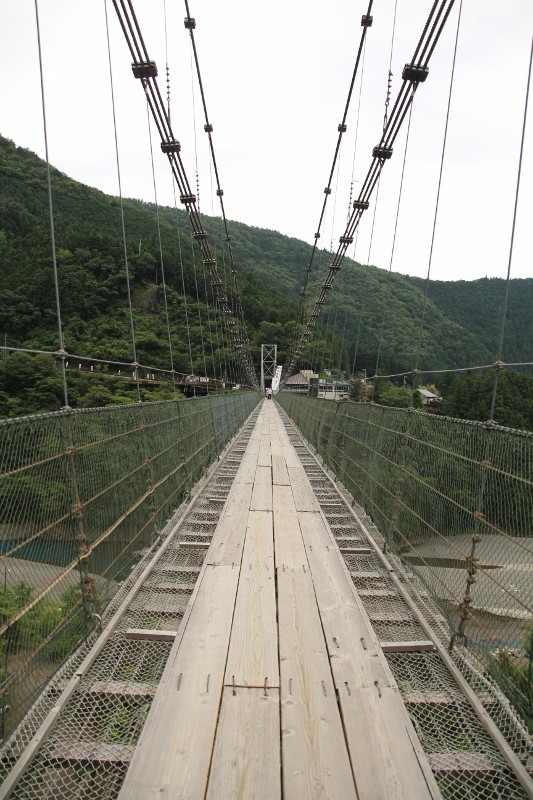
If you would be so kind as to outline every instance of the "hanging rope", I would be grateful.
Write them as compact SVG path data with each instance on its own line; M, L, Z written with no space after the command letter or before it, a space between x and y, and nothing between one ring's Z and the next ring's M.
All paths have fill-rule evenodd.
M314 241L308 265L306 271L297 318L299 322L303 322L304 307L306 294L316 252L321 234L322 225L329 196L331 192L331 185L343 135L347 129L346 121L356 76L358 71L366 39L367 29L372 26L373 19L371 15L373 0L370 0L366 13L361 20L362 32L348 93L342 120L338 127L338 136L327 185L324 190L324 198L318 223L314 237ZM294 359L295 342L290 350L290 356Z
M290 373L293 364L299 357L309 337L311 325L317 318L339 270L348 248L353 242L354 234L363 213L369 206L369 200L375 188L385 162L392 156L394 143L408 111L415 91L420 83L424 82L428 74L428 62L454 4L454 0L441 0L440 7L435 17L435 3L426 24L413 58L404 68L402 75L403 81L387 123L378 144L373 150L373 159L344 233L339 240L339 246L330 266L327 278L323 284L305 326L296 343L291 349L291 354L284 368L284 375L280 385L282 389L286 378ZM422 53L417 63L418 52L422 46ZM429 34L427 32L433 18L433 22Z
M66 353L64 343L59 290L59 284L55 234L50 166L49 157L44 82L41 40L39 17L38 0L35 0L35 11L40 77L42 114L45 150L49 218L50 226L53 272L58 340L59 347L57 353L60 359L61 367L64 410L69 409L68 391L66 373Z
M197 207L197 198L193 193L185 171L181 155L181 147L172 130L157 81L157 68L155 62L150 60L133 7L131 0L113 0L113 4L127 44L133 59L132 70L135 77L140 80L161 140L161 148L168 158L180 195L180 201L185 205L193 233L201 251L203 263L209 271L210 279L223 313L228 315L228 330L230 334L232 348L241 364L249 386L257 389L258 381L248 347L243 346L242 327L233 316L228 306L226 292L217 269L216 253L207 240L207 233L204 229ZM190 22L188 17L186 24Z
M149 139L154 197L156 209L156 218L159 250L161 269L165 316L169 351L170 367L171 367L174 395L177 391L176 386L172 345L168 307L166 281L165 277L164 260L161 233L160 219L153 154L152 136L149 109L147 105L147 120Z
M230 272L234 286L235 300L234 310L238 321L238 325L231 335L239 341L245 364L252 365L251 358L249 351L249 340L243 310L241 295L237 277L237 272L234 261L230 234L229 234L224 202L224 192L221 187L218 166L216 158L213 140L213 127L208 114L206 98L203 84L195 38L196 20L190 16L189 0L185 0L186 17L184 23L189 33L192 51L196 68L199 89L205 118L204 131L207 133L212 166L214 170L216 185L216 194L219 200L228 253ZM229 282L226 287L227 292L229 288Z
M490 415L489 420L494 420L499 375L500 369L498 368L501 363L506 322L509 294L511 269L519 194L522 168L522 164L525 136L531 76L533 57L533 38L532 38L526 90L519 159L517 179L515 194L511 235L507 272L505 293L498 350L494 373L494 380L491 400Z
M447 138L450 110L454 79L457 50L461 19L462 9L462 0L460 0L453 56L444 132L439 171L439 175L433 222L427 273L426 278L424 298L419 333L412 385L412 398L416 389L417 373L419 365L422 337L425 326L425 321L428 296L436 228L439 206L444 161L446 149ZM415 401L412 399L412 406Z
M175 185L173 180L173 185L174 207L176 215L176 225L178 233L178 245L182 291L184 306L184 311L186 326L188 350L189 354L190 372L192 375L194 372L191 337L190 330L188 309L187 300L187 287L186 289L184 270L183 257L181 241L182 235L181 235L178 211L177 207Z
M385 299L382 316L374 374L375 379L372 384L372 389L371 398L373 398L377 382L379 365L384 336L385 324L388 312L388 308L390 300L390 290L392 275L392 268L394 256L399 215L401 204L407 152L408 148L413 106L411 102L403 159L400 184L398 198L393 236L387 281L385 292Z
M133 376L136 383L137 401L141 403L141 398L139 376L139 366L137 357L135 333L131 295L130 279L125 227L124 208L121 181L120 163L118 142L114 88L108 19L107 6L107 0L104 0L104 5L106 28L108 60L112 108L115 149L120 208L121 223L123 247L124 256L129 317L131 341L133 361L132 363L133 371Z

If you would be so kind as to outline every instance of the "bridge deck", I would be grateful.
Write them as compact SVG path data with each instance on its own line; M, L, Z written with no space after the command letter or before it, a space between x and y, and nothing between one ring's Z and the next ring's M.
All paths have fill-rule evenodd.
M377 640L330 531L274 403L265 401L228 497L119 797L137 800L166 796L181 798L315 798L424 798L441 796Z

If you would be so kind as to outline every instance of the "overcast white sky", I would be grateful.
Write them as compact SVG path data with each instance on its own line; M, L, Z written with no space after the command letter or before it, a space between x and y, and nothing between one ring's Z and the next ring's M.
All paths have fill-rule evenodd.
M319 215L361 32L360 22L367 0L271 0L261 3L248 0L190 0L191 13L197 20L196 39L228 217L312 242ZM431 276L436 280L465 279L506 275L533 18L532 0L465 0L463 10L444 173ZM52 163L73 178L112 194L118 194L107 57L104 0L39 0L50 157ZM429 79L420 88L415 100L393 270L413 275L426 276L459 0L431 61ZM0 133L44 156L34 0L0 0ZM108 6L124 196L154 200L144 95L131 73L130 57L110 0ZM354 180L362 182L381 133L395 0L374 2L374 23L367 37ZM185 166L194 187L195 153L189 36L183 25L185 10L183 0L166 0L173 130L182 144ZM405 138L405 127L382 177L370 263L388 270ZM533 278L533 97L527 130L512 276ZM337 242L345 226L353 158L359 86L357 82L343 144L337 191L331 197L321 243ZM432 0L399 0L392 68L392 98L399 89L402 66L411 59ZM150 57L158 63L162 92L165 88L164 0L136 0L135 7ZM197 139L201 210L211 214L213 206L207 144L199 95L196 88ZM155 140L158 200L173 204L169 167ZM372 207L362 222L355 258L367 263Z

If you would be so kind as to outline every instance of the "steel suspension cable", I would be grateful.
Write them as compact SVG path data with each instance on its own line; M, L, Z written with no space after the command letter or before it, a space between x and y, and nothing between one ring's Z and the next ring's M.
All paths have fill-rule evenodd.
M224 201L224 192L221 186L218 166L216 158L213 140L213 126L209 118L203 82L201 73L195 36L196 22L191 16L188 0L185 0L185 7L187 16L184 23L189 32L192 51L194 59L205 120L204 129L208 136L209 149L217 187L216 194L219 199L223 224L228 250L229 263L237 298L237 317L240 321L241 333L245 347L249 346L248 336L242 306L242 302L237 277L237 272L235 267L231 242L231 237L229 233Z
M207 268L223 313L228 316L228 326L232 348L241 362L249 385L257 387L258 381L248 348L244 346L240 326L228 306L226 293L217 269L216 253L209 245L196 204L196 197L191 190L180 153L181 146L174 136L157 81L157 68L154 62L149 59L131 0L113 0L113 4L133 59L132 72L140 81L161 139L161 149L167 156L180 196L180 200L186 207L194 237L201 250L203 263Z
M432 228L432 232L429 255L421 320L419 328L419 333L414 371L413 370L412 393L412 399L416 389L417 371L419 366L422 338L425 327L425 322L430 283L430 279L437 221L439 209L443 170L445 156L450 112L454 80L457 50L462 12L462 6L463 0L460 0L455 39L449 88L444 132L439 171L439 175Z
M373 19L371 15L373 0L370 0L368 6L366 14L362 16L361 24L363 28L352 75L342 120L338 127L338 136L329 175L328 182L324 190L324 197L317 227L314 236L314 241L305 275L297 319L299 323L303 322L304 307L306 294L316 252L329 196L331 192L331 184L340 149L342 138L347 129L346 121L351 100L354 85L366 39L367 30L372 24ZM294 355L294 345L290 354Z
M154 198L156 209L156 218L161 269L165 317L169 350L169 356L173 382L174 393L176 393L176 384L174 370L174 364L169 315L163 252L160 219L155 172L153 153L152 136L149 110L147 105L147 121L149 137L149 142L154 193Z
M50 163L49 158L47 125L45 101L44 78L41 41L38 0L34 1L35 12L40 77L43 129L44 137L47 185L48 205L50 229L54 287L56 310L56 318L59 349L56 353L60 356L61 364L62 382L64 409L68 409L69 405L65 358L66 354L65 350L61 311L57 257L55 237L55 230L53 206Z
M199 328L203 362L204 366L204 375L208 377L207 363L206 362L205 347L200 298L195 254L194 247L194 239L191 233L191 241L190 239L193 270L195 288L197 309L199 324Z
M122 190L119 152L115 101L109 30L109 26L107 8L107 0L104 0L108 60L113 122L115 153L119 194L121 225L124 257L130 328L131 342L133 359L134 377L136 381L137 397L138 402L141 403L141 398L139 378L139 366L137 358L136 342L131 295L130 279L125 226L124 208Z
M365 275L359 308L359 314L358 327L352 367L352 373L354 372L359 348L360 338L362 327L362 317L365 304L370 268L371 255L377 210L379 198L380 180L378 179L374 209L372 220L371 230L369 242L369 246L365 271Z
M183 305L185 313L185 327L187 331L187 343L189 350L189 361L191 368L191 376L194 372L194 367L192 357L191 330L189 324L189 311L187 307L187 290L185 286L185 272L183 264L183 252L181 246L181 233L179 225L178 209L176 202L176 187L173 182L174 198L174 208L176 212L176 226L178 233L178 249L180 264L181 280L181 284L183 295Z
M406 162L411 124L413 105L411 102L409 113L409 117L403 159L400 183L393 235L387 280L385 300L382 315L381 326L378 344L374 374L377 379L378 374L379 364L383 342L385 325L390 299L390 289L392 277L392 270L400 209L402 197ZM373 399L376 384L375 380L372 385L372 397Z
M527 117L529 96L533 58L533 38L532 38L524 107L518 170L515 193L512 226L507 269L506 285L498 350L497 365L501 362L508 306L511 269L513 253L515 232L522 168L523 155ZM494 418L499 376L499 369L496 368L494 374L494 381L491 399L490 418L492 421Z
M437 19L443 18L439 27L434 23L428 36L426 32L431 24L435 12L436 4L432 8L417 49L423 44L424 53L429 48L429 52L424 63L415 63L415 58L405 65L402 75L403 82L378 145L373 150L373 159L358 198L354 203L354 207L345 231L339 240L340 244L330 267L328 275L316 300L305 327L284 368L284 375L281 385L282 386L293 365L300 355L310 334L311 325L318 317L334 282L336 274L340 268L348 247L353 241L353 237L363 212L368 208L370 197L375 187L384 164L392 155L394 142L404 120L418 85L425 81L429 71L427 63L441 34L455 0L441 0Z

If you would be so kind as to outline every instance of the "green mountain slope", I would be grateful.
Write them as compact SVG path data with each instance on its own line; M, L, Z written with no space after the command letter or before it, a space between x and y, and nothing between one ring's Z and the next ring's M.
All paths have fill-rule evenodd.
M117 199L80 184L53 169L52 175L55 230L61 306L67 351L75 354L125 361L132 360L120 211ZM54 348L57 344L55 299L53 285L45 167L43 162L30 152L16 147L8 140L0 138L0 275L0 333L10 346ZM168 288L168 301L176 370L191 372L184 293L189 299L187 313L193 349L193 370L204 373L201 339L205 344L208 373L214 372L211 344L221 323L212 307L208 310L206 303L212 300L212 287L205 285L201 262L190 236L178 231L175 219L161 219L163 262ZM124 202L124 213L139 362L169 368L168 348L157 225L153 215L134 202ZM262 282L252 272L240 275L242 297L251 336L262 321L284 326L295 318L294 304L269 282ZM196 284L201 305L191 298L197 297Z
M420 346L420 368L432 369L469 366L492 363L497 355L505 285L504 279L486 279L452 282L430 281L427 304L424 299L426 288L424 280L380 269L361 265L347 258L344 262L323 315L341 336L345 335L351 364L357 343L357 368L372 368L381 341L381 366L405 369L414 367ZM278 288L298 304L311 252L311 245L276 232L230 222L236 259L246 270L265 280L274 280ZM533 361L533 279L511 280L504 347L504 360L514 362ZM320 249L316 255L307 298L312 301L326 273L329 253ZM206 228L219 242L223 236L221 219L205 217ZM145 209L153 211L153 205L142 204ZM167 215L175 212L165 209Z
M337 331L332 362L350 370L357 350L356 368L373 370L380 347L380 366L386 373L414 368L419 351L419 367L427 370L491 363L496 355L504 285L502 280L431 282L427 304L423 280L362 266L346 258L324 312L324 320ZM119 200L80 184L53 169L53 194L60 291L66 348L70 353L120 361L132 361ZM0 137L0 336L10 345L54 350L57 342L45 166L37 156ZM275 232L230 222L232 242L254 358L258 360L261 342L278 342L279 360L283 362L295 323L297 306L311 251L310 245ZM210 287L205 287L200 260L191 240L185 212L166 208L160 210L161 230L175 368L181 372L217 373L230 354L219 350L221 320L205 303L213 298ZM128 257L132 278L134 316L139 362L169 368L168 346L155 206L131 199L124 204ZM533 360L533 280L512 281L504 355L506 361ZM327 270L328 252L318 251L307 296L311 303ZM202 216L211 240L222 252L225 238L221 218ZM321 329L319 351L329 349L330 334ZM219 257L220 269L228 279L227 259ZM190 358L187 321L192 340L192 366Z

